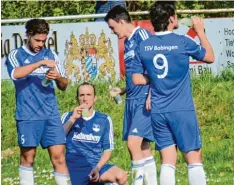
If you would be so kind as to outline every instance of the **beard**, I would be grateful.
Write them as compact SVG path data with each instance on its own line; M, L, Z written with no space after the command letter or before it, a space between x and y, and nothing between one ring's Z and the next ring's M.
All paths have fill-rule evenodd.
M39 53L40 51L43 47L39 47L38 45L38 47L34 47L32 43L31 38L29 38L27 43L28 47L29 50L34 53Z

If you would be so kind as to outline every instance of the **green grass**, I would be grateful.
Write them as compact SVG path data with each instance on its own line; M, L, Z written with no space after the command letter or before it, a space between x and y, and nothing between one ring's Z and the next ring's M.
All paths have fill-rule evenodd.
M216 77L209 74L205 74L199 77L193 77L192 82L193 93L202 135L204 164L207 177L208 185L234 185L234 125L234 73L227 71ZM1 129L2 133L1 137L2 141L2 185L18 184L19 151L17 145L17 136L14 118L15 102L14 88L11 81L2 81L2 124ZM126 170L130 175L131 164L130 159L126 145L122 140L122 124L124 107L124 103L120 105L115 104L113 100L108 96L108 85L102 82L96 82L98 100L96 104L96 110L109 114L112 118L114 126L115 138L115 149L112 156L111 162ZM50 164L47 151L40 148L39 147L35 162L35 180L38 185L47 184L54 185L55 183L52 174L52 165ZM70 88L65 92L57 91L57 97L61 113L72 110L76 103L75 97L76 85ZM188 184L187 175L187 168L180 154L178 158L177 171L176 169L177 185L184 185ZM160 158L158 152L155 152L155 157L157 161L157 168L159 173L160 165ZM124 82L122 81L117 85L124 86Z

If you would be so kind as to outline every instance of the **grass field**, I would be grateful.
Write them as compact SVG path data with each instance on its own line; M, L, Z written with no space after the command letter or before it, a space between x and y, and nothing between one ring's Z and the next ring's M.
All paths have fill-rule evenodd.
M200 77L194 77L192 80L193 93L202 134L204 163L208 185L234 185L234 97L234 74L228 71L217 77L213 77L209 74L205 74ZM18 184L19 150L17 146L17 136L14 118L15 102L14 88L11 82L7 81L2 81L2 99L2 109L1 116L2 120L1 124L2 158L1 175L2 185L7 185ZM129 155L125 143L121 140L121 136L124 104L120 105L115 104L108 95L108 85L100 82L96 84L98 100L96 104L96 110L109 114L113 120L115 136L115 149L112 156L111 162L123 168L130 173L131 168ZM39 148L36 158L34 167L35 171L35 180L37 185L55 185L52 173L52 167L46 150ZM75 95L76 87L74 86L69 88L66 92L61 92L57 91L57 97L61 113L71 110L76 104ZM187 169L186 165L183 161L181 155L179 155L176 173L177 181L176 185L184 185L188 184L187 177ZM155 152L158 172L160 168L160 160L158 152ZM124 82L122 81L116 85L124 86Z

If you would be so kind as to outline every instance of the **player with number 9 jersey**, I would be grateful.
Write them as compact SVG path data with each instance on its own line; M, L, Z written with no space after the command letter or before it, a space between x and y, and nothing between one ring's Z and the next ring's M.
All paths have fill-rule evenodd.
M185 110L194 110L194 106L191 91L190 81L189 64L189 57L191 56L198 60L203 60L206 51L203 47L196 43L193 39L188 36L178 35L170 31L165 32L156 32L154 36L140 44L139 48L138 48L136 53L137 59L134 65L134 73L144 73L144 68L147 70L148 76L152 85L152 108L151 113L161 113Z

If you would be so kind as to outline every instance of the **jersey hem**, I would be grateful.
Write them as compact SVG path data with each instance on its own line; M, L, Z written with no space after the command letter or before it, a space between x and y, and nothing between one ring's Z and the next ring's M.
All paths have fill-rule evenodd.
M187 111L195 111L195 109L191 109L193 108L189 109L185 109L173 110L157 111L153 111L153 109L151 109L151 114L155 113L159 114L157 113L167 113L174 112Z

